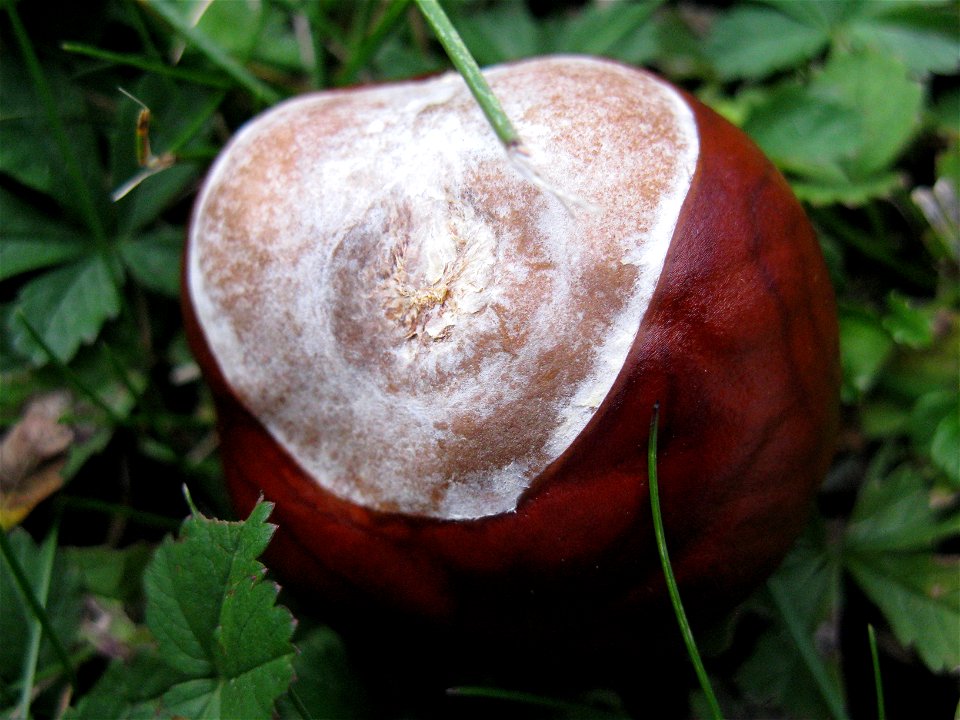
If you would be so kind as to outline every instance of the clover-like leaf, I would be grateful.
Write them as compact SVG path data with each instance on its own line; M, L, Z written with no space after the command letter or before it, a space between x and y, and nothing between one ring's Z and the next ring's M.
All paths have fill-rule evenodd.
M826 28L812 23L806 23L770 8L745 6L733 10L721 16L714 25L707 46L708 55L713 58L717 72L724 80L740 78L758 79L811 58L821 51L827 44L830 38Z
M874 553L848 557L845 564L860 586L885 615L899 641L907 646L913 646L924 663L935 672L945 672L960 665L960 649L956 640L960 635L960 558L929 555L891 554Z
M861 134L857 150L846 166L851 179L867 178L886 169L903 151L919 127L920 113L923 103L923 92L920 83L909 77L906 66L895 57L865 51L852 53L837 53L832 56L822 72L812 83L810 89L815 96L857 112L861 119Z
M955 641L960 635L960 557L934 554L937 543L949 537L960 536L960 516L955 511L946 515L934 508L926 482L913 467L906 465L885 473L886 460L882 454L874 463L854 509L846 534L843 551L844 567L883 613L901 643L914 647L925 664L936 672L960 666L960 648Z

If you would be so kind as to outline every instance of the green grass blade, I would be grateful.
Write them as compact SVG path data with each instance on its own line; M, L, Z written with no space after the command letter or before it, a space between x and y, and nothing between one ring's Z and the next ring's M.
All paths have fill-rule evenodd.
M16 317L34 342L39 346L47 357L49 362L59 371L67 382L71 386L97 407L106 413L112 422L117 425L124 425L124 419L104 400L77 375L67 364L63 362L21 312L17 311Z
M95 241L101 249L105 249L107 244L107 236L88 184L85 179L78 159L56 106L53 95L30 39L16 11L16 3L10 2L6 7L17 44L26 63L35 89L44 108L52 136L78 199L84 220Z
M671 601L684 642L710 709L712 717L716 720L722 720L722 713L703 664L684 609L669 558L660 506L657 472L657 443L659 412L659 402L654 407L650 427L648 450L648 470L650 499L657 545Z
M156 13L184 39L192 44L215 65L223 71L260 101L268 105L272 105L282 100L282 95L252 74L239 62L229 55L218 45L206 35L189 24L178 11L160 0L141 0L148 8Z
M162 62L134 54L112 52L89 45L75 42L65 42L60 46L64 51L83 56L101 60L117 65L132 67L174 79L221 89L229 89L231 85L230 81L222 76L184 68L168 66Z
M825 667L818 657L811 639L804 628L801 620L793 610L787 591L775 577L768 581L767 588L808 671L814 679L821 696L830 710L831 716L838 720L846 720L847 716L842 699L830 681Z
M363 39L352 53L346 64L336 74L336 84L340 86L349 85L355 82L359 69L365 66L379 49L385 39L396 25L410 4L411 0L390 0L374 28Z
M64 507L101 513L109 516L125 518L143 526L160 528L164 530L175 531L181 526L180 520L166 516L134 509L125 505L107 502L90 498L85 498L73 496L64 496L61 500Z
M456 68L461 74L499 139L508 150L517 148L522 145L519 135L481 72L479 67L446 14L436 0L414 0Z
M612 718L617 716L603 709L583 704L540 695L532 693L495 687L473 686L458 686L447 689L446 694L451 697L470 698L478 698L549 710L555 710L572 717L608 717Z
M43 632L43 625L38 621L31 624L23 668L21 691L17 716L23 718L29 718L30 707L32 699ZM56 522L42 545L40 559L41 563L39 585L36 589L36 599L38 604L45 609L52 575L53 565L57 545L58 527Z
M883 686L880 670L878 649L874 627L869 623L867 629L872 661L876 692L877 714L878 720L885 720L886 716Z
M0 552L9 566L15 582L24 599L50 641L53 649L71 685L76 687L76 679L73 666L63 644L55 631L43 606L37 598L25 573L14 553L6 532L0 532Z

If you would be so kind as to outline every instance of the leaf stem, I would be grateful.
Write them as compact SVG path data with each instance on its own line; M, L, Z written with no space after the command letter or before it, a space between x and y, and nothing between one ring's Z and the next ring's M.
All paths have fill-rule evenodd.
M657 472L657 442L659 415L659 401L654 406L650 426L648 450L648 464L649 492L657 546L669 594L682 636L703 692L709 705L712 717L716 720L722 720L722 713L703 664L684 609L681 600L678 588L669 558L662 518L660 505Z
M94 499L71 496L64 496L61 501L65 507L102 513L113 516L124 517L144 526L156 527L167 530L176 530L181 524L179 520L158 514L137 510L124 505L102 501Z
M16 584L26 602L49 639L52 647L66 674L71 685L76 686L75 672L64 646L53 628L43 605L39 602L23 569L14 553L6 532L0 532L0 552L7 563L14 578Z
M483 75L478 65L446 14L440 6L437 0L414 0L424 16L455 67L459 71L500 141L509 151L523 146L520 137Z
M43 626L38 622L31 623L28 631L27 650L24 659L18 716L25 719L29 718L43 631ZM58 521L52 527L41 548L40 561L38 570L40 575L36 595L38 604L45 608L48 597L58 536Z
M303 720L312 720L312 716L302 699L301 699L293 686L288 689L288 696L292 704L302 719Z
M877 716L878 720L885 720L886 716L883 686L882 679L880 671L879 656L875 632L874 628L872 624L867 624L868 639L871 653L876 692Z

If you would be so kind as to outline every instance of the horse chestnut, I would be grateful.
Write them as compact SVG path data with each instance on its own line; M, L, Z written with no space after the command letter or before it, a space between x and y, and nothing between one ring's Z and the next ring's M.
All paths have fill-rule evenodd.
M512 164L459 76L302 96L268 111L241 130L214 164L196 204L186 252L185 308L189 337L216 400L226 480L241 513L262 494L275 503L279 529L268 558L282 576L314 590L332 610L375 618L399 616L479 636L553 631L612 638L626 619L663 601L664 587L652 530L646 460L651 407L660 402L659 474L668 544L682 594L693 608L734 602L773 569L803 527L807 507L829 463L837 424L838 346L833 294L814 234L785 181L745 136L702 104L648 73L612 62L582 57L548 57L492 68L486 76L521 135L545 184L534 184Z

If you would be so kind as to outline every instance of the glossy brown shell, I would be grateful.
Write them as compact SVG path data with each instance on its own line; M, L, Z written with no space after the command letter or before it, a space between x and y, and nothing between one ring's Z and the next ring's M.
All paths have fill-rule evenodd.
M561 631L600 644L615 642L626 624L663 605L665 589L653 534L647 475L648 430L655 401L660 403L659 479L669 550L685 601L693 608L726 607L740 599L773 570L804 526L810 504L830 461L837 424L839 373L834 297L814 233L783 178L741 132L690 97L700 134L700 159L657 288L624 367L614 387L582 435L527 491L516 512L467 521L445 521L375 512L337 498L315 484L230 393L199 329L188 297L184 303L189 339L217 401L223 468L239 515L244 516L261 495L277 505L271 520L280 526L266 558L284 581L313 591L331 617L386 627L399 618L475 638L546 637Z

